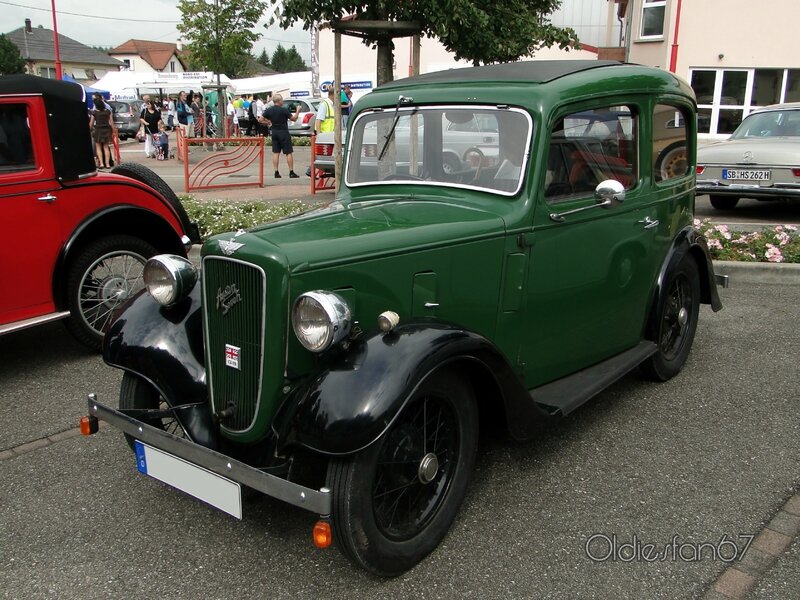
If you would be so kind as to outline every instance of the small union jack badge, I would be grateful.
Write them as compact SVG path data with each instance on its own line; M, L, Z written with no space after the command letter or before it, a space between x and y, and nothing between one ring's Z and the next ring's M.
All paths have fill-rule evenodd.
M240 355L241 349L237 347L230 344L225 344L225 360L226 366L231 367L236 369L240 369Z

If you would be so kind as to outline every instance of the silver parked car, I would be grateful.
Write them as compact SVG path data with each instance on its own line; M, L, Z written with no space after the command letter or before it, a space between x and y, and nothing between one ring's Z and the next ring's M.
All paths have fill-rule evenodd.
M800 200L800 102L765 107L750 113L728 139L698 149L697 194L709 194L712 207L719 209L730 209L735 207L741 197L763 200L786 199Z
M138 100L133 101L109 101L108 104L112 107L114 123L118 131L120 139L124 139L135 136L141 125L140 118L143 102Z
M291 136L311 136L314 131L314 127L317 111L319 107L320 99L287 99L284 106L293 114L298 103L300 106L300 112L297 121L289 121L288 125Z

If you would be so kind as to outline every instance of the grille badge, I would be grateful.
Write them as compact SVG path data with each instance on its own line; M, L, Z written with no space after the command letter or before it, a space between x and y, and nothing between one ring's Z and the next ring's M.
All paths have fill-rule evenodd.
M225 344L225 360L226 366L240 370L240 357L241 351L240 347L234 346L230 344Z
M232 307L241 301L241 295L237 284L233 283L224 287L219 287L216 294L216 308L218 309L222 308L222 314L226 315Z

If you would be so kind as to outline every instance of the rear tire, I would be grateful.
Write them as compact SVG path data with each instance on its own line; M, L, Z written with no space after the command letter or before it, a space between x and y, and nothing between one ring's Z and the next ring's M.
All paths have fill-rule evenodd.
M656 381L666 381L679 373L686 361L690 352L697 326L700 300L700 279L697 265L694 259L687 255L667 277L664 297L660 305L655 308L657 312L647 338L655 342L658 348L655 354L641 364L641 368L645 375Z
M713 208L721 210L726 210L735 208L738 203L739 198L735 197L721 196L717 195L710 195L709 198L711 204Z
M180 206L180 201L175 193L162 178L150 169L138 163L124 162L114 167L111 171L111 173L129 177L141 182L154 189L166 199L174 206Z
M167 402L152 385L139 377L129 372L125 372L121 383L119 405L119 409L128 409L151 410L168 408ZM186 437L184 430L178 421L174 418L150 419L140 419L142 422L182 438ZM124 434L127 442L131 449L135 450L135 438L127 434Z
M380 576L396 576L410 569L436 548L448 531L463 500L475 460L478 431L478 414L474 393L465 379L452 370L442 370L432 374L424 381L383 436L365 449L350 457L330 460L327 480L333 499L332 526L337 546L354 564Z

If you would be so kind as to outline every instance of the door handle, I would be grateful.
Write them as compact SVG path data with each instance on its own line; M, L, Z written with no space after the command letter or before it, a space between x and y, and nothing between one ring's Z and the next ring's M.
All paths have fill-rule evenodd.
M637 221L638 224L643 224L645 229L650 229L655 227L659 225L659 219L653 220L648 216L641 220Z
M49 193L45 195L38 198L38 200L43 202L50 203L54 202L57 198L57 197Z

